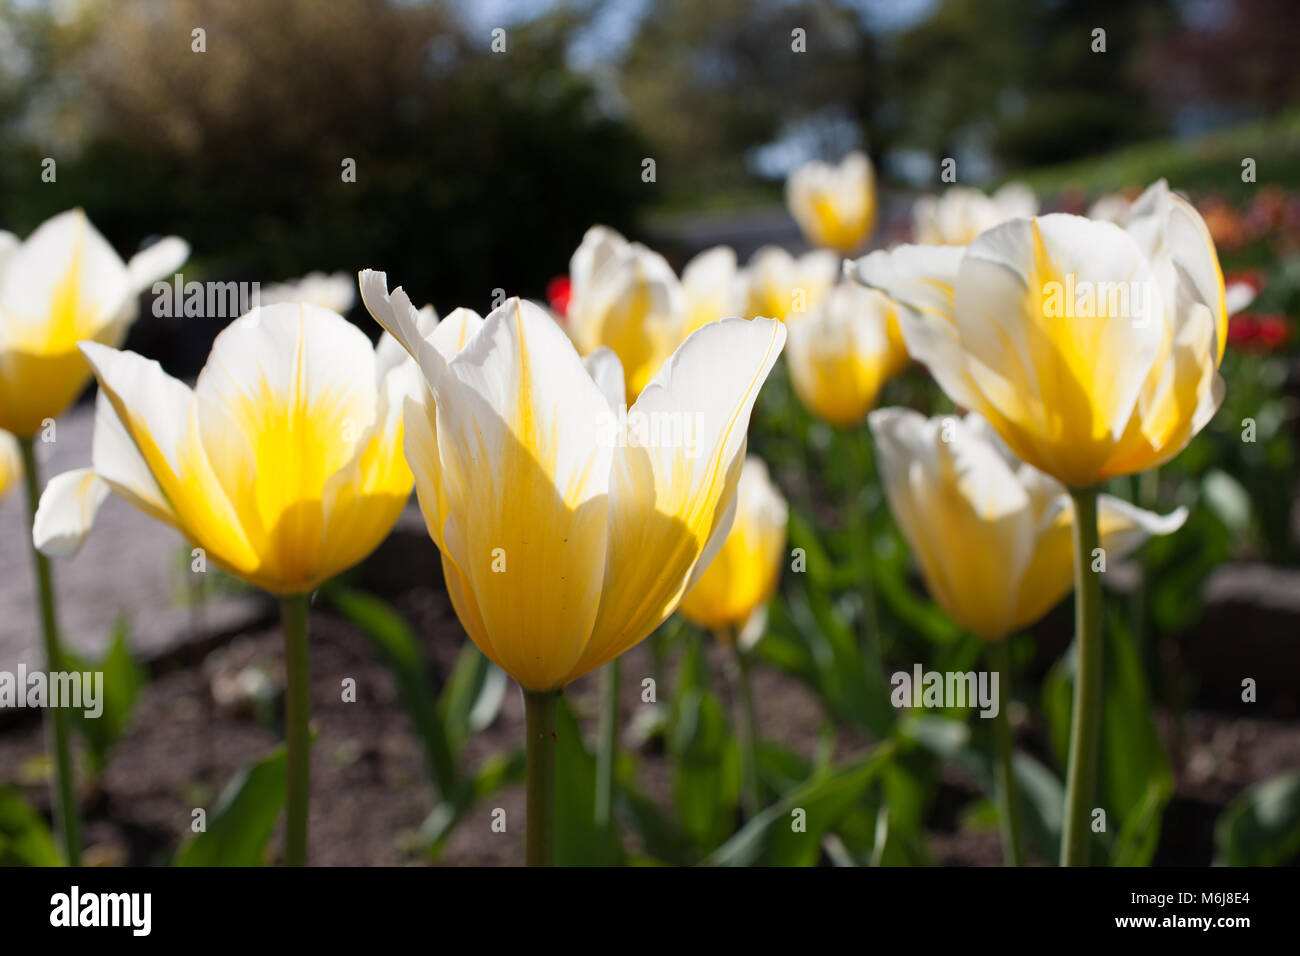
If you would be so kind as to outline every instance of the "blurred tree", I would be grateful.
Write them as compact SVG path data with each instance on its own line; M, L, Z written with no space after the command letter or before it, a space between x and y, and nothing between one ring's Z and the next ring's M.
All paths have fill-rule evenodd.
M863 130L870 150L878 156L885 145L885 132L875 119L883 97L876 42L849 8L826 0L652 0L620 68L619 80L633 124L652 146L661 187L675 196L697 198L755 180L744 162L748 152L811 120L844 118ZM834 141L817 151L838 155L844 144ZM795 29L803 31L803 52L796 51Z
M10 147L3 156L8 190L0 202L0 220L22 232L55 210L82 204L111 240L136 241L144 234L172 232L192 238L196 258L190 269L263 280L290 277L315 269L383 268L419 302L432 300L443 313L463 303L485 311L495 290L541 297L547 279L566 268L569 253L593 220L627 228L643 193L639 163L644 150L625 126L599 111L590 81L565 66L565 47L577 15L565 10L509 30L505 52L491 52L491 36L469 36L446 4L395 3L390 0L117 0L79 5L75 35L55 67L88 128L78 151L59 154L58 188L39 183L39 156L51 147L38 132L21 157ZM355 182L344 182L343 160L355 159ZM74 26L50 22L51 36L68 36ZM195 52L192 30L204 29L205 52Z
M1025 166L1075 159L1109 149L1121 143L1164 133L1166 122L1138 92L1133 77L1147 42L1166 33L1177 17L1167 0L944 0L929 19L899 36L892 67L898 92L907 97L908 106L899 134L903 143L951 156L961 143L974 139L986 145L1004 165ZM1105 52L1093 51L1093 30L1105 30Z

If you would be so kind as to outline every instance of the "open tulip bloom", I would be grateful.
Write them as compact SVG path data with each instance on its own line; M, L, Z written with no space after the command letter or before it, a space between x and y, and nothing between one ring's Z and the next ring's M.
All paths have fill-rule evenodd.
M90 381L90 369L77 346L83 340L120 345L137 313L138 295L155 280L175 271L188 256L188 244L174 236L162 239L124 262L78 208L56 215L39 226L24 242L0 230L0 428L15 435L19 442L29 501L29 514L34 515L41 486L34 445L35 436L69 407ZM54 753L56 817L67 862L77 864L80 856L80 829L66 711L53 707L50 712ZM63 670L52 579L48 563L39 552L33 551L47 663L51 671Z
M1160 181L1149 188L1130 208L1124 227L1065 214L1013 220L985 231L966 247L908 246L867 255L850 267L855 276L909 307L902 316L904 338L913 357L926 364L952 401L983 416L1018 457L1069 486L1076 508L1075 558L1078 660L1062 860L1073 865L1087 860L1087 813L1094 787L1101 691L1100 584L1088 567L1098 540L1097 485L1105 480L1154 468L1178 454L1218 409L1225 388L1217 370L1226 342L1227 320L1223 279L1213 241L1199 213Z
M771 320L722 319L689 336L643 389L625 421L615 413L625 397L622 370L614 353L602 349L585 364L561 329L538 306L514 298L484 318L462 309L434 327L421 320L400 288L388 293L385 274L363 271L359 279L367 310L415 356L429 389L406 405L405 446L428 531L440 550L448 591L461 623L477 646L523 687L527 713L528 860L544 864L554 861L555 723L557 691L637 644L671 614L720 548L732 524L751 408L785 341L784 326ZM656 432L637 429L633 420L681 423L688 440L654 440Z
M42 496L34 527L35 544L47 555L70 555L80 546L109 490L177 530L219 568L281 598L285 624L288 778L285 862L305 864L309 767L308 598L322 582L361 561L387 536L410 495L413 478L401 451L404 398L420 385L414 365L390 337L374 348L365 334L334 312L308 304L281 304L255 309L219 334L194 389L165 373L155 361L89 341L81 346L100 385L95 414L92 467L55 476Z

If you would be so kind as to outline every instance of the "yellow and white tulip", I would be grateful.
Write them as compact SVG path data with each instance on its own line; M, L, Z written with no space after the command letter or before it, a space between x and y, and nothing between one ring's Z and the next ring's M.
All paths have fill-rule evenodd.
M681 282L664 258L641 244L628 242L622 235L604 226L592 226L571 259L571 295L567 315L567 330L581 354L587 355L604 346L619 356L626 378L626 401L630 405L682 340L685 303Z
M81 346L100 384L94 428L93 466L54 477L42 497L34 528L35 543L47 555L74 553L89 531L99 506L110 490L177 530L221 569L278 596L305 594L365 558L388 534L410 495L413 479L402 453L402 415L405 397L419 388L419 375L399 345L385 338L376 351L365 334L335 313L312 305L282 304L255 309L220 333L194 388L166 374L155 361L89 341Z
M78 208L49 218L21 243L10 233L0 232L0 427L22 438L32 438L47 420L62 414L88 384L92 373L77 344L84 340L118 346L137 315L137 296L157 279L174 272L188 258L189 246L177 237L164 238L124 262Z
M1115 476L1142 472L1173 458L1208 421L1222 401L1224 384L1217 371L1226 340L1227 318L1223 281L1214 244L1198 212L1159 181L1134 203L1126 228L1065 214L1014 220L984 232L967 247L904 246L862 257L853 267L858 279L908 306L901 316L904 336L913 358L926 364L952 401L985 417L1019 457L1074 488L1087 488Z
M980 416L929 418L909 409L887 408L872 412L868 419L875 441L883 484L895 519L911 545L930 593L956 623L985 640L999 640L1036 622L1073 589L1073 503L1061 483L1015 458ZM1125 556L1151 536L1173 533L1186 520L1185 508L1161 517L1104 494L1099 499L1100 543L1108 562Z
M869 237L875 224L877 209L875 177L870 159L862 152L855 151L847 155L836 165L816 160L805 163L792 172L786 183L786 204L810 244L843 253L856 249Z
M982 232L1011 219L1032 217L1038 210L1038 202L1033 192L1021 183L1008 183L990 196L970 187L952 186L940 196L925 196L914 202L913 213L916 243L926 245L966 245Z
M817 250L795 257L781 247L765 246L754 252L745 270L748 301L747 315L769 317L789 321L801 319L824 299L840 278L842 261L836 253L825 250Z
M739 642L743 649L748 649L760 638L766 618L766 605L775 592L780 578L786 539L788 505L778 488L772 483L766 466L761 459L751 455L745 459L738 486L735 521L722 546L681 603L679 613L695 625Z
M530 693L555 690L631 649L671 614L716 553L731 526L749 416L758 392L784 345L785 329L778 321L725 319L707 324L689 337L645 386L625 419L618 414L625 397L617 354L604 348L583 361L558 326L533 304L513 298L483 319L468 311L455 314L464 334L444 339L419 325L415 311L400 288L388 293L385 275L365 270L359 280L367 309L418 361L430 389L407 405L405 444L429 533L441 551L447 588L461 622L478 647ZM632 420L683 424L688 441L643 442Z
M882 386L905 367L909 359L898 325L898 306L880 293L852 282L842 282L805 319L790 324L786 357L796 395L810 412L831 425L847 428L860 423L875 404Z
M704 325L724 317L744 315L746 306L745 274L739 268L734 250L726 246L716 246L699 253L683 269L681 279L684 296L685 319L682 325L682 338Z

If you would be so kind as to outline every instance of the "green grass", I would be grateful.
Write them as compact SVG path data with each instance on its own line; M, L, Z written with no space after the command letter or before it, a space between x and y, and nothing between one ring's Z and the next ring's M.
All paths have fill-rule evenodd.
M1191 138L1159 140L1128 147L1100 156L1066 164L1027 170L1007 178L1025 181L1039 194L1050 194L1069 189L1084 190L1088 195L1131 187L1142 187L1163 176L1178 189L1191 191L1220 193L1231 199L1248 199L1263 185L1277 185L1292 189L1300 188L1300 111L1292 111L1268 120L1247 124ZM1256 183L1242 183L1242 160L1248 157L1256 161Z

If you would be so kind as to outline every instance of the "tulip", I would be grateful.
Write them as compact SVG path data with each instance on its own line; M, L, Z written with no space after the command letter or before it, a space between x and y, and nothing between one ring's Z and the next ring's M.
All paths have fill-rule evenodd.
M4 498L23 476L23 466L21 450L17 439L7 432L0 431L0 499Z
M90 340L116 346L122 342L137 313L137 296L157 279L175 271L188 256L188 244L174 236L158 241L124 263L78 208L48 219L21 244L10 233L0 233L0 428L30 440L47 420L61 415L89 382L90 370L76 345L79 341Z
M789 209L810 244L845 254L860 246L870 234L875 224L877 206L874 171L869 158L861 152L850 152L837 166L816 160L805 163L792 172L786 183L786 198Z
M898 307L883 295L853 283L841 283L804 319L790 325L787 360L795 393L810 412L828 423L843 428L859 424L874 405L882 385L905 367L909 357L898 326Z
M702 252L693 258L683 269L681 280L684 296L685 320L682 327L683 338L702 326L725 316L741 315L745 311L747 293L744 274L738 267L734 250L726 246L716 246Z
M571 285L566 328L579 351L584 355L606 346L618 356L625 374L625 399L630 406L682 340L684 301L680 280L662 256L604 226L592 226L570 260Z
M693 332L646 386L625 418L618 413L625 396L621 366L614 352L601 349L584 363L560 328L534 304L512 298L484 319L464 312L464 340L441 343L421 327L403 291L388 292L385 274L366 271L359 278L366 309L416 357L429 389L407 404L405 445L429 533L440 549L447 588L459 619L474 643L524 689L527 716L528 856L530 863L550 863L554 852L554 725L557 691L639 643L670 615L721 546L731 523L749 416L757 393L784 345L785 329L775 321L720 320ZM666 433L643 423L676 423Z
M744 803L750 818L761 809L757 768L757 730L750 676L750 652L766 625L766 606L778 586L786 540L788 505L778 488L771 481L764 461L751 455L744 462L737 492L735 521L721 548L678 608L682 616L697 626L713 632L733 653L737 669L737 695L739 699L743 765L742 771Z
M109 490L182 533L200 558L282 599L286 641L288 781L285 861L293 866L306 863L308 761L307 598L322 582L363 560L388 534L409 497L414 478L402 455L404 397L420 387L414 365L390 338L375 349L361 331L334 312L301 303L257 308L222 331L193 389L139 355L88 342L80 345L100 385L94 424L93 466L54 477L45 491L34 524L34 542L47 555L68 555L80 546ZM428 326L428 314L414 313L416 320Z
M765 246L754 253L746 269L748 296L747 315L792 320L801 318L824 299L840 278L841 260L834 252L819 250L806 253L797 258L779 247Z
M982 233L966 248L908 246L862 257L854 268L859 279L909 306L902 317L904 337L913 356L925 363L954 402L985 417L1017 456L1070 487L1079 519L1075 525L1078 658L1062 860L1068 866L1087 861L1088 806L1093 792L1101 701L1100 586L1088 569L1098 538L1096 485L1112 477L1143 472L1173 458L1210 419L1223 399L1224 384L1217 371L1228 335L1224 283L1213 239L1197 211L1159 180L1134 201L1123 227L1064 214L1013 220Z
M356 298L356 288L354 279L346 272L327 273L314 271L298 279L283 283L272 284L260 289L257 304L263 306L285 303L300 303L314 305L344 315L354 306Z
M747 649L761 636L763 611L778 585L786 536L788 505L778 488L771 482L766 464L751 454L744 462L738 486L735 522L722 547L681 603L680 613L696 626L720 635L726 643L738 642Z
M91 373L76 344L82 339L119 345L137 314L137 296L156 279L174 271L188 256L188 244L173 236L160 240L124 263L78 208L57 215L40 225L23 243L8 232L0 232L0 428L14 434L21 444L29 495L29 514L34 513L41 485L33 443L35 434L63 413L88 383ZM80 828L66 712L56 708L50 712L54 748L58 826L68 863L75 865L80 859L79 832ZM61 653L51 572L47 560L33 550L48 668L60 670Z
M1039 205L1032 191L1022 184L1008 183L991 196L970 187L952 186L940 197L926 196L917 200L913 208L916 242L927 245L967 245L984 231L1011 219L1034 216Z
M911 545L930 593L955 622L987 642L992 669L1001 673L1000 693L1006 694L1009 675L1004 638L1040 620L1072 587L1072 540L1075 510L1066 488L1053 478L1016 459L980 416L926 418L910 409L888 408L872 412L868 422L877 446L885 492L896 521ZM1170 534L1185 522L1185 508L1162 517L1103 494L1097 502L1101 545L1109 561L1127 555L1152 535ZM1012 800L1010 734L1004 699L996 715L1001 770L999 794L1006 802ZM1002 816L1008 861L1020 863L1022 856L1013 804L1004 802Z

